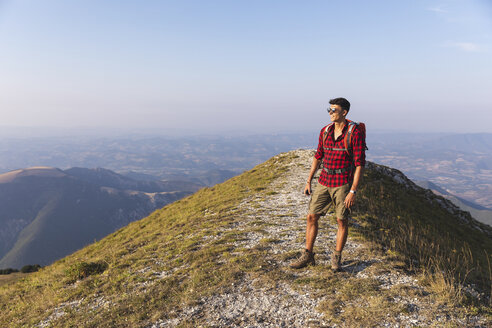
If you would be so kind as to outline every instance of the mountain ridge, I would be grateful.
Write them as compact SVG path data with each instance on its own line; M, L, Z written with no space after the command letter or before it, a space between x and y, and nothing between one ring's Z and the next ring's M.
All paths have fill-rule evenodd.
M203 187L203 185L186 181L172 181L150 180L140 180L125 176L104 168L96 168L92 169L86 168L74 167L63 171L69 175L94 184L99 186L110 187L123 190L134 190L153 193L152 192L187 191L193 192Z
M32 176L55 177L63 177L67 175L66 173L61 170L57 168L44 166L39 166L35 167L30 167L25 169L21 169L15 170L1 174L0 175L0 183L8 183L20 178Z
M271 325L296 327L311 326L346 327L361 326L425 326L429 325L486 326L491 323L486 284L490 285L482 249L491 250L490 229L442 198L415 185L397 170L369 163L358 196L358 210L352 214L348 240L343 259L343 272L335 274L329 269L329 260L336 234L334 217L330 214L320 222L320 232L316 246L318 265L297 271L290 269L287 264L299 254L304 242L306 206L309 198L301 194L314 152L307 150L300 150L278 155L249 171L211 188L206 188L154 212L146 218L132 223L103 239L29 276L23 281L0 288L0 324L10 322L17 326L27 325L45 327L52 325L76 326L121 327L266 326ZM74 281L68 275L81 264L99 261L106 263L105 270ZM470 270L465 281L454 280L453 270ZM461 257L470 251L474 257Z

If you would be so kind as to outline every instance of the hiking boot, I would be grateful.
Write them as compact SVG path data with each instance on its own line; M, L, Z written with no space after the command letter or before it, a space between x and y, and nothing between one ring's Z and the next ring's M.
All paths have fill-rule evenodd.
M315 262L314 257L315 253L311 252L310 252L306 249L301 256L296 262L290 264L290 267L294 269L298 269L303 268L309 265L315 265Z
M341 270L341 251L335 251L332 255L331 262L331 266L333 271L336 272Z

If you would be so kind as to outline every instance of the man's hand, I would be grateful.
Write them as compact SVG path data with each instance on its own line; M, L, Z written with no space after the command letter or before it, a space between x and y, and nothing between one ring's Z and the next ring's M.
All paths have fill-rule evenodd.
M316 159L316 157L313 157L313 160L309 175L304 191L304 194L307 195L311 195L311 182L316 172L321 161L321 160Z
M304 194L307 195L311 195L311 183L309 182L307 182L304 190Z
M349 192L344 201L344 204L347 209L350 209L355 203L355 194L351 192Z

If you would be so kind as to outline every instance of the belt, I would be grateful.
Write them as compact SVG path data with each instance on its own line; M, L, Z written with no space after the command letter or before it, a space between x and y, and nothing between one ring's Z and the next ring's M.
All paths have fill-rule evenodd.
M325 167L323 167L323 170L329 174L331 175L336 174L341 174L352 170L352 166L348 166L340 169L328 169Z

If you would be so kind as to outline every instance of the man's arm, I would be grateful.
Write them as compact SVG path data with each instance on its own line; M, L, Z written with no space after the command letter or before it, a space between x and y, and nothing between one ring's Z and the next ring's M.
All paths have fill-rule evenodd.
M304 194L309 195L311 194L311 181L313 178L324 156L323 139L323 135L326 128L327 127L325 127L321 129L319 136L318 145L317 150L314 156L307 183L304 190Z
M354 176L351 188L351 192L349 192L344 202L346 208L349 208L354 205L356 196L355 192L356 192L359 184L363 175L363 171L365 164L365 141L359 130L360 129L355 129L353 136L353 161L355 168Z
M355 201L356 194L355 193L357 190L357 188L363 174L363 171L364 167L362 166L357 166L355 169L353 182L350 190L351 190L346 197L344 201L345 207L349 209L350 207L354 205Z
M318 168L321 161L321 160L314 157L313 160L309 175L304 191L304 194L309 195L311 194L311 181L313 178Z

